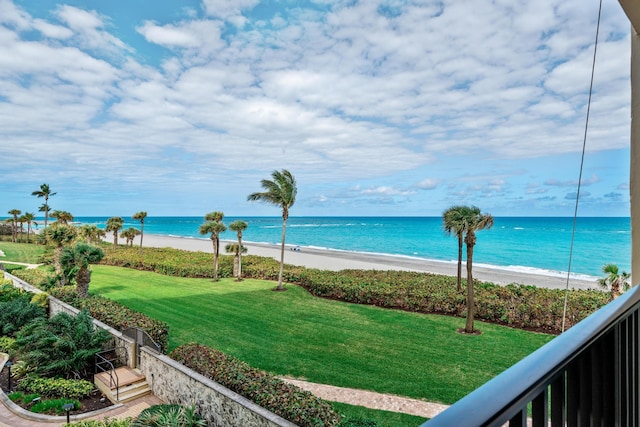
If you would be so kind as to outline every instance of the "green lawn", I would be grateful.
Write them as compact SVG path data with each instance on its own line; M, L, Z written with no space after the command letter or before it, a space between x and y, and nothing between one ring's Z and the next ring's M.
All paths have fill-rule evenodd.
M40 257L45 251L45 246L34 244L15 243L7 242L0 242L0 250L4 252L5 256L0 258L0 262L5 261L9 261L35 264L40 262Z
M365 407L351 405L335 402L331 402L332 405L337 412L350 417L372 420L377 422L380 426L407 427L413 427L418 426L427 421L429 419L416 416L394 412L370 409Z
M95 266L90 290L168 323L170 328L170 348L193 341L208 345L233 355L256 367L281 375L287 375L315 382L384 392L451 404L550 340L552 336L534 333L488 324L477 324L483 333L478 336L464 336L454 332L464 324L464 319L411 313L332 301L313 297L301 288L292 285L287 292L272 292L273 282L248 279L239 283L227 278L215 283L208 279L186 279L115 267Z

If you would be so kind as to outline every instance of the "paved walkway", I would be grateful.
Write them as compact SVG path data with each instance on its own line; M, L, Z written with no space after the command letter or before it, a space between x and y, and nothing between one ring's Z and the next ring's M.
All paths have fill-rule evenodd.
M312 393L316 396L325 400L350 404L375 409L397 412L419 416L426 418L433 418L441 412L448 408L448 405L428 402L421 400L357 389L348 388L312 383L306 381L298 380L283 377L280 379L297 386Z

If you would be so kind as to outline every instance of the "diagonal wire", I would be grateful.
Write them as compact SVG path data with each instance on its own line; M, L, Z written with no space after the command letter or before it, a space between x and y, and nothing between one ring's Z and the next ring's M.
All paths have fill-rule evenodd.
M586 147L590 111L593 88L594 76L599 33L602 7L602 0L599 1L599 6L593 56L590 83L585 125L580 166L579 176L575 204L570 249L565 292L564 299L562 323L562 333L565 329L565 325L567 308L567 303L572 262L575 235L580 194L581 185Z

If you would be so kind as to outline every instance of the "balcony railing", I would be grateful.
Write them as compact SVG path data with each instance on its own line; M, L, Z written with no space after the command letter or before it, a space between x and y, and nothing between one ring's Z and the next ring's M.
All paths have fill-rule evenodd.
M640 287L635 287L585 319L527 357L471 393L434 418L422 425L430 427L502 426L507 424L511 427L520 426L623 426L638 427L640 423L639 369Z

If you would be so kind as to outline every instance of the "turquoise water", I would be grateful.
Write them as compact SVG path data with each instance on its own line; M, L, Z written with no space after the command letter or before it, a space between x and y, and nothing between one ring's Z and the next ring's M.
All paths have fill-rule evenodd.
M328 248L349 251L377 253L450 261L457 259L457 239L443 233L441 217L290 217L287 223L286 243L303 247ZM478 240L474 252L474 264L486 264L520 271L534 269L565 273L568 269L573 219L552 217L496 217L494 227L477 233ZM623 270L630 271L631 235L629 218L578 218L577 222L571 271L576 273L601 277L601 269L604 264L615 263ZM145 221L145 233L197 238L207 237L199 235L198 228L204 222L202 217L147 217ZM245 220L250 225L243 235L244 241L260 243L280 243L282 221L280 217L225 217L224 221L227 225L237 219ZM94 224L103 228L108 217L78 217L76 222ZM131 226L139 228L139 222L125 217L125 229ZM235 233L228 231L220 236L223 240L235 240Z

